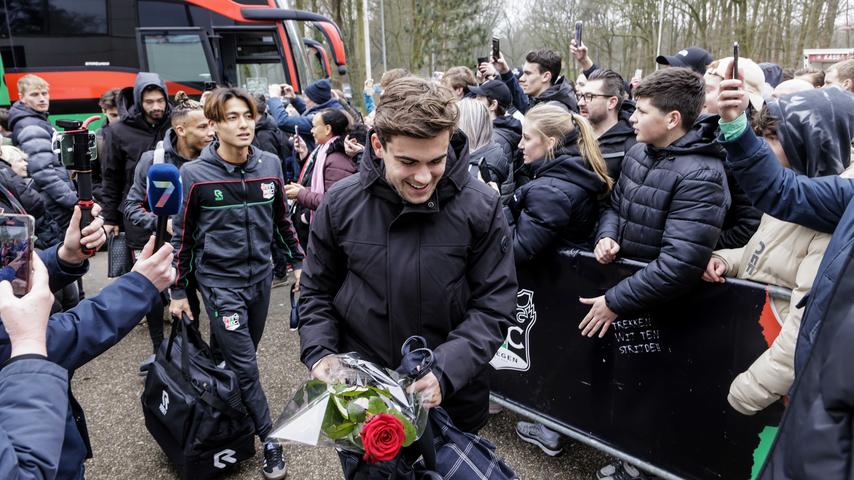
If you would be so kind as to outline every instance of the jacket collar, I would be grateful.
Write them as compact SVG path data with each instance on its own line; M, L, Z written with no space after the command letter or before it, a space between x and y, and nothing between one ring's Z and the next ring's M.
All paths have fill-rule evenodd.
M217 149L219 145L219 141L214 139L202 152L198 158L202 160L225 169L230 174L234 174L239 168L247 172L254 171L257 166L261 161L260 157L260 153L254 146L250 146L247 162L241 165L232 164L226 161L218 154Z

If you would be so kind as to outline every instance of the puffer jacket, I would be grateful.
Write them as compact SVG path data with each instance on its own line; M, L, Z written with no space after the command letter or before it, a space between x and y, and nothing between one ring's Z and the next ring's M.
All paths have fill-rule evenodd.
M564 76L560 76L554 84L550 86L547 90L538 96L530 98L530 102L527 110L539 104L544 103L553 104L573 113L578 113L577 97L574 90Z
M473 178L478 178L479 170L479 166L482 160L485 166L489 171L493 180L499 187L502 204L507 204L515 189L515 183L513 175L513 169L512 158L507 156L507 152L498 144L493 142L471 153L469 159L469 171Z
M509 166L509 174L507 180L500 187L501 198L504 205L508 203L513 193L516 189L515 172L517 164L517 157L518 147L522 137L522 126L521 121L509 114L501 117L496 118L493 122L493 141L499 144L502 148L506 157L506 161ZM522 163L520 159L518 163Z
M791 167L797 172L813 177L840 174L851 163L851 142L840 140L854 138L854 94L838 88L824 88L790 94L768 102L767 107L772 115L778 120L777 133Z
M47 210L63 230L70 220L72 210L78 199L75 187L66 168L52 149L52 136L55 130L48 120L48 114L37 112L18 101L9 110L9 121L13 142L21 148L28 157L27 172L42 193Z
M253 139L252 144L262 150L277 156L282 161L283 169L285 164L285 160L292 155L292 150L284 133L278 128L273 120L268 114L264 114L260 119L256 120L255 129L255 135Z
M531 260L543 251L569 245L588 248L598 219L598 200L607 190L606 183L598 176L581 156L575 143L579 137L576 129L563 141L564 145L556 151L554 160L541 159L532 163L534 178L515 192L504 212L513 233L513 249L516 263L520 264Z
M618 122L612 127L598 138L599 147L606 164L610 178L616 182L620 174L622 162L625 155L637 142L634 130L629 120L635 109L634 103L629 100L624 100L618 115Z
M300 317L301 359L309 368L327 354L353 351L385 367L397 368L401 359L401 345L411 335L422 335L436 356L433 371L442 387L442 404L459 428L474 432L486 423L488 412L488 363L499 347L515 312L517 284L508 229L496 191L467 174L468 154L465 136L460 133L452 136L445 171L431 199L419 205L406 203L385 180L382 161L367 148L359 164L360 172L339 182L331 189L315 215L301 284Z
M719 139L727 151L727 161L740 184L756 206L769 215L833 235L819 266L811 291L801 303L805 305L795 353L795 382L790 392L790 400L771 450L757 478L761 480L840 479L851 478L854 455L851 426L854 421L854 381L851 374L851 366L854 362L854 323L850 314L854 308L854 186L854 180L833 176L810 178L780 166L772 150L750 130L746 129L738 136L727 141Z
M129 248L137 250L143 249L151 235L155 233L157 222L157 216L150 212L147 195L147 178L148 172L153 163L155 150L151 150L143 153L135 168L134 175L134 181L126 197L122 203L120 209L123 215L127 244ZM170 163L180 169L184 164L195 159L186 159L180 156L177 151L177 138L171 127L166 133L163 141L164 163Z
M596 241L608 236L620 245L619 256L650 262L646 266L607 291L605 296L608 307L623 317L638 314L690 289L700 280L717 242L730 200L720 147L715 142L716 118L706 117L680 138L666 148L657 148L639 142L626 155L619 180L611 196L610 205L603 211Z
M171 105L167 102L165 117L154 124L147 123L141 105L141 100L144 89L150 86L157 86L167 95L165 84L156 73L142 72L137 75L134 87L127 87L122 90L118 100L118 108L121 119L104 130L105 157L102 161L102 178L101 197L103 210L102 215L108 225L122 225L121 205L133 184L133 178L136 165L143 153L154 149L159 141L163 139L166 131L170 126Z
M768 349L746 371L739 374L731 384L728 400L731 406L742 414L752 415L770 405L788 393L794 379L794 359L796 339L801 323L803 309L796 307L810 290L821 260L832 235L813 230L806 227L778 220L768 215L764 215L758 230L744 248L717 250L714 255L726 263L726 275L784 287L793 290L789 301L771 297L782 330Z
M272 274L271 245L275 239L285 251L289 262L296 270L301 268L303 253L290 222L283 186L281 163L274 155L250 146L248 160L242 165L229 164L216 153L220 143L215 140L203 150L198 159L184 164L181 169L183 197L181 208L174 219L172 242L176 252L174 261L177 272L175 285L171 290L172 298L186 299L185 288L192 272L199 284L211 287L236 288L253 285Z

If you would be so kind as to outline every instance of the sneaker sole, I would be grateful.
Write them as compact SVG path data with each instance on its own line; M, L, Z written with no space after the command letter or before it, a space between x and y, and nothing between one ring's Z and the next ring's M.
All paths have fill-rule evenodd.
M268 480L281 480L287 476L287 465L285 468L280 471L275 471L271 473L266 472L262 469L263 476Z
M517 431L516 432L518 437L525 442L532 444L538 447L547 455L551 457L555 457L559 455L563 452L563 449L555 450L549 448L539 441L538 440L526 437Z

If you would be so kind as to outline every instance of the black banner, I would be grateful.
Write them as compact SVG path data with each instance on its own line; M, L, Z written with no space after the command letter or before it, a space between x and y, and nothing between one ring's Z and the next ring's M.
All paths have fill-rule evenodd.
M726 400L730 382L765 350L779 329L769 305L765 285L730 279L724 284L701 283L688 294L638 318L618 318L604 339L581 337L578 325L590 307L579 302L578 297L596 297L639 268L641 264L625 261L606 266L599 265L589 252L565 251L519 269L519 290L516 321L493 362L492 393L573 431L679 477L703 479L750 479L755 463L760 463L782 412L780 403L753 417L741 415L731 408Z

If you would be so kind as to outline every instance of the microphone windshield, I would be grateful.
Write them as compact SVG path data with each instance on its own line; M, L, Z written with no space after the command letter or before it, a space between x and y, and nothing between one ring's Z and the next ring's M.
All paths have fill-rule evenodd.
M149 168L147 178L147 192L150 211L156 215L161 216L170 216L178 213L182 200L182 184L180 174L177 167L169 163L154 164Z

